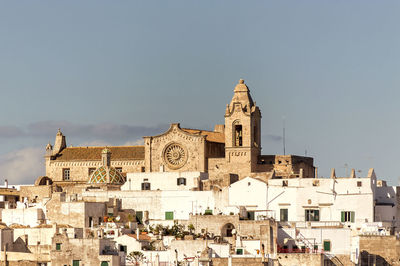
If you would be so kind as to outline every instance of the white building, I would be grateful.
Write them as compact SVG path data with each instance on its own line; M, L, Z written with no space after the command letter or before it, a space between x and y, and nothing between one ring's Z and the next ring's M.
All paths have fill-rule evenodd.
M125 184L121 188L122 191L131 190L201 190L201 181L208 179L208 173L200 172L152 172L150 173L140 172L138 173L128 173L127 178Z

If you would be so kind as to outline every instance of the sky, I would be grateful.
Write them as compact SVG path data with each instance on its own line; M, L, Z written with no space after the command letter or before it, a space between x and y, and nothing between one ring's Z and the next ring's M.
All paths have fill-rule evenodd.
M400 115L400 1L343 0L329 1L210 1L121 1L88 0L84 1L0 1L0 182L7 178L11 184L28 184L44 173L44 157L46 143L53 142L59 127L66 136L68 146L119 145L132 145L141 144L143 136L163 133L171 122L180 122L182 127L213 129L215 124L223 124L226 104L231 100L234 87L240 78L244 79L262 113L262 154L283 154L282 135L284 123L286 132L286 154L313 156L320 176L329 176L330 168L336 168L336 175L347 176L353 167L359 176L366 176L369 168L374 168L377 176L392 185L398 185L400 178L399 157Z

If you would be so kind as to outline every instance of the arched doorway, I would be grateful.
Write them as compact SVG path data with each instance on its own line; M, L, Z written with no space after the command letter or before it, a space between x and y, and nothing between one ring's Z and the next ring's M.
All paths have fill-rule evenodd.
M224 225L221 230L221 236L224 237L232 237L235 229L234 225L230 223L228 223Z

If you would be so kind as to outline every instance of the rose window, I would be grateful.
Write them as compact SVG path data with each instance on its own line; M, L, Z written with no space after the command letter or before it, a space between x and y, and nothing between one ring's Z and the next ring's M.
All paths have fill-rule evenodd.
M181 168L185 163L187 159L187 153L186 151L180 144L176 143L172 143L167 146L164 150L164 160L169 167L175 169Z

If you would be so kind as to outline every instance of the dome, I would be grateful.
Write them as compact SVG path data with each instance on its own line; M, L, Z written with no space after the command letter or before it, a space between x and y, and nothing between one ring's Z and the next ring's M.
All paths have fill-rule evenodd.
M88 183L95 184L113 184L120 185L124 183L125 183L125 179L119 171L118 171L113 167L101 166L94 171L90 177Z

